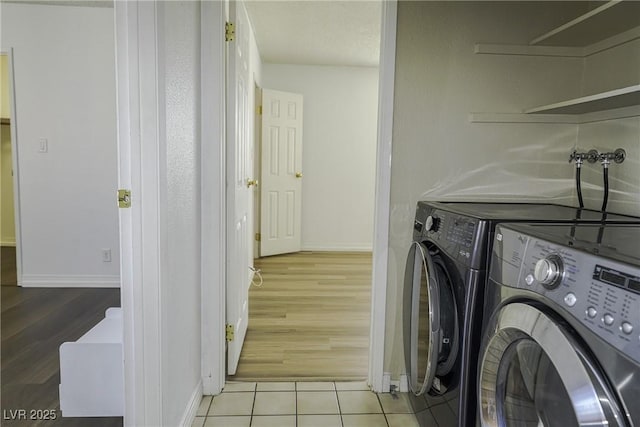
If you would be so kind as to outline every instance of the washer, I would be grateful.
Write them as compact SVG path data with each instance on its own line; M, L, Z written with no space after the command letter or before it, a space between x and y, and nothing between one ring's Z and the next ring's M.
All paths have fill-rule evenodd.
M639 218L549 204L516 203L430 202L417 202L413 239L406 264L403 303L404 351L409 387L415 396L410 400L421 425L457 426L468 427L477 423L477 360L481 342L482 311L487 268L495 225L500 222L581 223L619 223L640 224Z
M479 368L479 391L482 426L640 426L640 266L640 227L579 225L565 226L506 224L497 226L487 289L486 324Z

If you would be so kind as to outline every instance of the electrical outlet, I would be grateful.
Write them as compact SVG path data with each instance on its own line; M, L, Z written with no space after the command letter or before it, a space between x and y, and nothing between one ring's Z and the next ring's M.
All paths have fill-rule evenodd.
M111 262L112 260L111 249L109 248L104 248L100 251L102 251L102 261L105 262Z
M40 138L38 141L38 152L41 153L47 153L48 151L48 140L45 138Z

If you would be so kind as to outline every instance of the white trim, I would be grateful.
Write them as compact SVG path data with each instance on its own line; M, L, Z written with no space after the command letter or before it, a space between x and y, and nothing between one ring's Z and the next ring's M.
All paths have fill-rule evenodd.
M609 38L585 47L584 49L585 57L591 56L606 50L611 49L624 44L631 42L640 38L640 27L636 27L621 33L613 36Z
M225 235L225 176L226 172L225 153L225 117L224 54L225 48L223 35L224 23L224 2L202 2L201 16L202 24L201 55L201 75L208 77L202 79L201 88L202 111L201 180L201 233L201 266L202 360L201 364L203 392L207 395L219 394L224 384L225 376L225 337L224 332L226 300L225 277Z
M15 240L11 241L7 240L8 241L2 241L0 242L0 246L7 247L16 247L17 245Z
M377 167L373 249L372 296L368 383L374 392L382 392L385 383L384 376L387 288L390 204L392 140L396 44L397 12L397 0L383 1L382 14L381 39L378 116Z
M387 393L391 391L391 387L392 383L391 378L391 374L388 372L384 372L383 374L381 390L377 391L379 393Z
M302 251L325 252L372 252L373 249L371 245L363 244L361 245L343 245L345 246L337 245L326 246L320 245L303 245L301 249Z
M563 46L529 45L512 45L493 43L477 43L474 47L474 53L478 54L495 55L536 56L543 56L585 58L596 54L636 40L640 37L640 27L636 27L606 39L584 47Z
M180 427L190 427L195 419L198 409L202 399L203 394L202 381L199 381L191 396L191 397L183 415L179 424Z
M387 276L389 223L390 211L391 157L393 114L397 12L397 0L383 1L379 90L376 189L374 229L371 320L368 382L374 391L379 392L383 391L383 376L385 341ZM217 306L209 306L209 310L225 313L225 298L220 298ZM224 321L208 323L208 329L224 327ZM224 357L224 343L215 350ZM208 167L222 169L220 163L213 163ZM226 220L221 216L219 225L225 227ZM218 200L224 201L224 197Z
M640 116L640 105L630 106L600 111L596 111L579 114L555 114L521 113L470 113L467 120L471 123L533 123L556 124L581 124L636 117Z
M581 58L585 57L584 49L580 47L539 46L523 45L493 44L483 43L477 43L474 47L474 54L499 55L532 56L570 57L574 57Z
M489 113L475 112L473 113L469 113L468 120L471 123L534 123L557 124L579 124L580 121L577 115L565 114L536 114L514 113Z
M22 286L22 239L20 189L19 158L17 122L17 114L15 92L15 81L14 58L13 48L0 49L0 54L7 55L8 59L9 83L10 121L11 142L13 175L14 220L15 234L15 241L12 246L16 246L16 273L18 286Z
M71 276L57 275L26 274L22 276L22 286L27 287L54 288L120 288L120 280L119 276L111 275L75 275Z
M114 2L116 49L117 115L118 122L119 187L132 190L132 206L128 209L119 209L123 323L123 351L125 371L125 403L124 426L162 425L162 360L160 283L162 278L161 269L160 246L162 242L160 215L162 200L158 190L161 186L159 124L157 42L157 2L119 2Z
M408 393L409 391L408 381L408 377L405 373L400 376L399 383L399 389L398 391L402 393Z

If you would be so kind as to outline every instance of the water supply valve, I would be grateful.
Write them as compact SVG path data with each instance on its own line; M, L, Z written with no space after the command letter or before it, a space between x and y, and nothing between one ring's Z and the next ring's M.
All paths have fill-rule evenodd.
M595 163L599 158L599 154L597 150L593 149L586 152L579 153L576 149L570 154L569 159L569 163L575 162L577 167L581 166L585 160L590 163Z
M626 157L626 151L621 148L617 148L614 152L602 153L599 154L598 158L604 168L608 168L609 165L612 161L618 164L622 163Z

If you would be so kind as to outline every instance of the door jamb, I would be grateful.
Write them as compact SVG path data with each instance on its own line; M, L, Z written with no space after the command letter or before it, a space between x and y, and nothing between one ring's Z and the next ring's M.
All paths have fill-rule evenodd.
M382 18L379 75L377 159L374 225L371 320L368 382L374 392L389 392L383 389L387 292L390 203L391 169L394 99L397 17L397 0L382 1Z
M114 2L116 49L116 75L118 131L118 186L132 191L131 208L119 210L121 261L121 299L123 315L124 399L125 403L124 426L160 425L162 418L162 377L161 296L160 288L163 266L160 250L163 232L160 215L163 201L160 192L162 176L159 137L159 105L158 82L163 76L159 74L157 40L159 34L157 2Z
M397 0L382 1L381 45L379 89L376 189L373 252L372 297L368 383L374 392L383 392L386 306L389 220L390 216L391 158L392 139L396 40L397 16ZM209 305L208 310L220 313L222 320L207 322L203 321L203 333L209 333L217 337L223 329L226 310L226 298L218 298L216 305ZM223 360L223 365L226 357L224 341L218 338L213 340L209 348L205 348L203 343L203 364L208 360ZM203 283L203 293L206 286L215 295L225 296L225 281L209 284ZM211 169L226 170L225 157L208 164ZM224 385L225 373L223 369L213 374L213 383ZM226 229L226 217L222 214L216 218L218 222L218 229ZM224 213L225 198L223 194L217 201L221 203ZM209 262L213 259L203 253L203 263ZM224 74L216 80L224 80ZM221 2L204 2L208 3L223 3ZM225 57L221 54L218 59Z
M201 82L202 121L201 174L201 250L202 338L202 359L201 364L203 383L203 394L208 395L220 394L225 382L225 364L226 360L224 327L226 320L226 200L226 148L225 55L224 29L225 25L225 7L222 1L203 1L201 5L201 68L201 76L209 76Z

